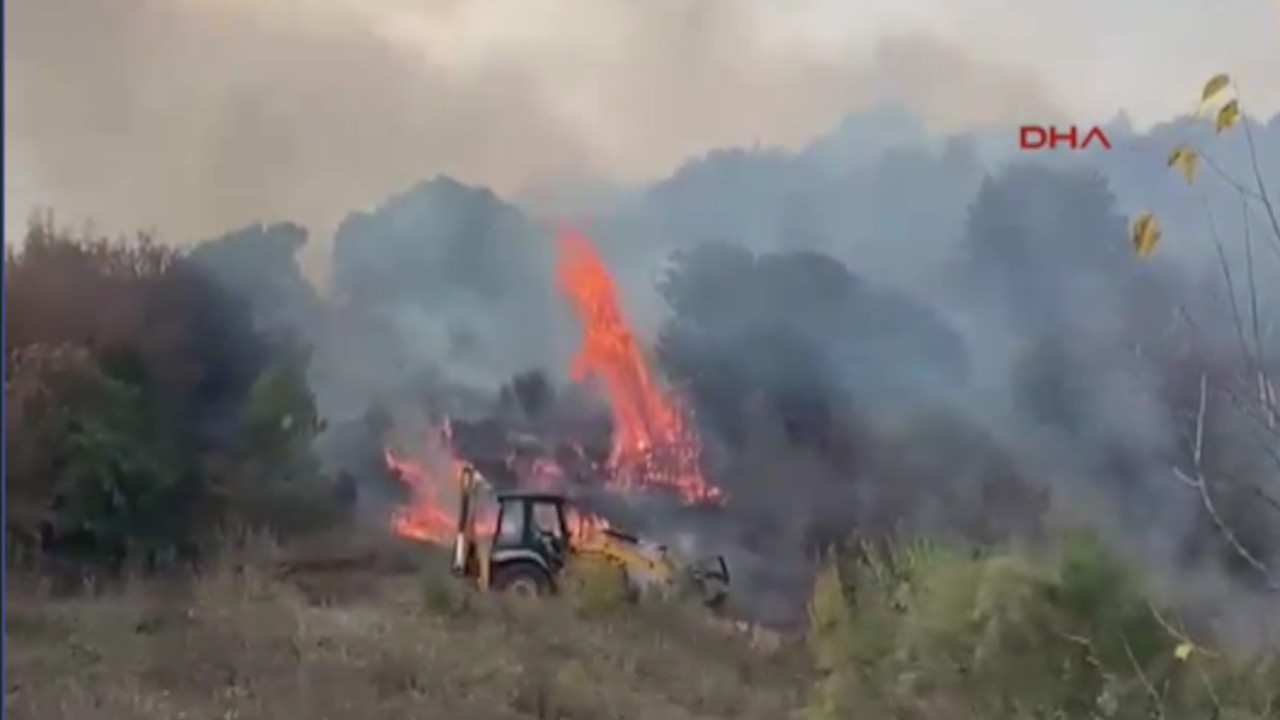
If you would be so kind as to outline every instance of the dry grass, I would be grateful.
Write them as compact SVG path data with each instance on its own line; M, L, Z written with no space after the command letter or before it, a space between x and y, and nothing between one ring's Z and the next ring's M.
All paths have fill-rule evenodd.
M455 718L469 720L545 718L582 719L787 718L802 703L804 679L791 658L753 656L738 639L715 634L693 617L671 608L643 608L583 618L572 601L516 605L473 593L435 575L347 577L365 590L334 602L336 583L287 583L252 572L223 572L182 588L139 585L120 592L61 600L9 583L5 624L5 715L16 720L68 718L243 718L300 719Z

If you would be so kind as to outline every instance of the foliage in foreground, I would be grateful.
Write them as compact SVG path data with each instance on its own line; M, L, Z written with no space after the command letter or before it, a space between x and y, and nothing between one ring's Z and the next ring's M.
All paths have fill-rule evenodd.
M888 551L863 548L835 560L819 579L811 606L811 636L817 666L822 672L811 710L811 718L979 718L983 720L1201 718L1239 719L1280 718L1280 656L1235 659L1196 647L1149 599L1133 573L1088 538L1075 538L1048 564L1015 551L980 556L941 546L914 544Z

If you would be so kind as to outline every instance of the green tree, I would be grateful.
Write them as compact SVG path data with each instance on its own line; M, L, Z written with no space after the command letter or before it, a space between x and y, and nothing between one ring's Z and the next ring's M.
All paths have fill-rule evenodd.
M268 336L255 328L248 304L184 255L141 238L133 242L73 238L46 220L34 224L22 248L7 252L5 271L6 319L11 328L6 366L7 534L28 558L45 553L118 569L126 562L152 565L195 560L210 551L231 525L249 522L280 531L297 524L265 499L278 497L280 488L313 501L328 499L309 447L320 425L306 379L306 355L286 340Z

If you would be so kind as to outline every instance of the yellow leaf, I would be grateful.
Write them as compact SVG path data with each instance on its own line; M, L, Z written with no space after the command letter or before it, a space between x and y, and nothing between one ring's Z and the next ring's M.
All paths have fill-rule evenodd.
M1211 77L1205 84L1202 89L1201 104L1207 103L1230 86L1231 82L1230 76L1224 73L1220 73Z
M1159 242L1162 232L1158 222L1151 212L1143 212L1134 219L1130 231L1131 244L1138 257L1145 258L1150 256Z
M1238 122L1240 115L1238 100L1233 99L1225 104L1219 110L1216 116L1215 123L1216 132L1221 133L1231 128Z
M1194 650L1194 646L1188 642L1182 642L1174 649L1174 656L1181 661L1185 661L1190 657Z
M1188 183L1193 183L1198 166L1199 157L1197 151L1186 145L1178 145L1169 155L1167 161L1167 167L1178 169Z

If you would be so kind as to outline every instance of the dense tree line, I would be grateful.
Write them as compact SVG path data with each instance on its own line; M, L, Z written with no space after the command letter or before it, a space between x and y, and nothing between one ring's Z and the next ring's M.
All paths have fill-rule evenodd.
M327 497L310 445L321 425L305 375L306 353L290 336L258 330L245 299L217 280L192 256L140 239L132 241L80 238L43 221L33 224L23 244L7 252L5 268L6 345L6 528L13 561L28 561L45 554L115 567L127 561L151 565L198 561L229 534L262 527L285 531L314 518Z

